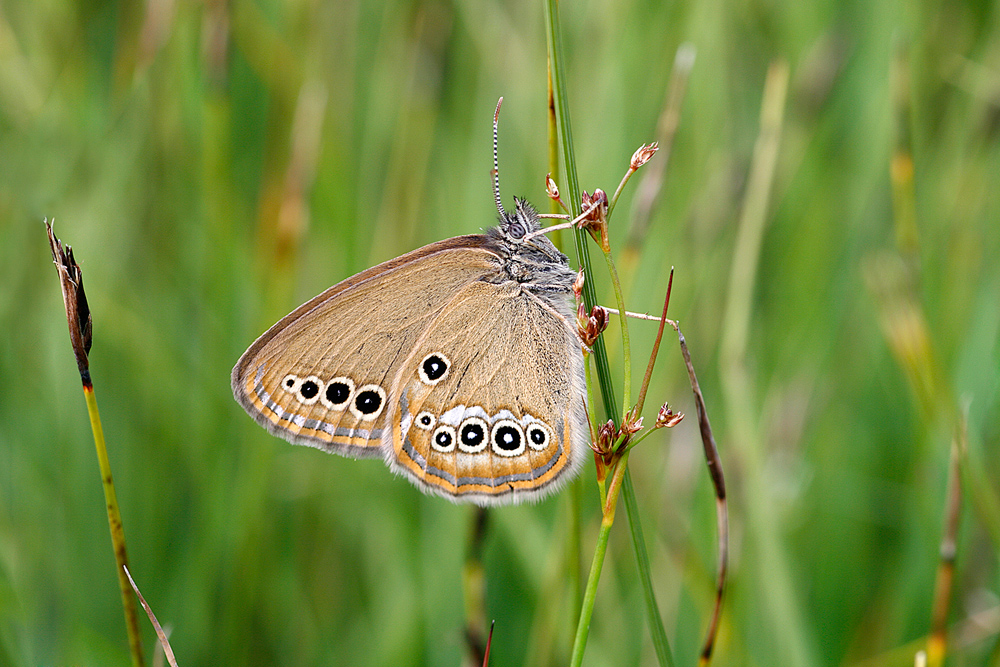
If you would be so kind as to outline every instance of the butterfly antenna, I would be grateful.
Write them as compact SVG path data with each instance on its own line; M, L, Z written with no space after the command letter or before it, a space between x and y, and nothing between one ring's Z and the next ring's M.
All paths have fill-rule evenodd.
M500 109L503 100L500 96L495 112L493 126L493 148L494 168L492 173L493 177L493 186L496 204L499 213L502 218L506 219L507 215L503 207L500 194L499 185L498 152L498 120Z

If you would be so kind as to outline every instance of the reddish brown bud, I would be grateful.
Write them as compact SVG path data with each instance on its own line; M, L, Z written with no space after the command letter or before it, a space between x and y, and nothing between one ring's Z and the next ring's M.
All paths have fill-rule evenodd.
M592 347L597 338L608 326L608 314L607 310L597 305L591 309L589 316L587 316L582 301L578 307L577 317L578 319L578 333L581 339L588 347Z
M608 199L603 190L597 189L592 196L584 191L581 197L582 208L585 213L579 223L579 227L587 230L595 241L597 241L605 252L609 250L606 215L608 207Z
M591 310L590 319L590 325L595 331L595 337L604 331L607 327L609 322L608 315L608 311L604 308L600 306L596 306Z
M49 240L52 257L58 272L69 329L69 334L81 377L85 385L90 384L88 355L92 344L92 319L82 281L82 271L75 259L72 248L68 245L64 246L55 235L50 223L46 219L45 224Z
M591 448L595 454L595 461L598 465L598 473L602 474L602 465L607 466L612 463L614 453L612 448L617 437L617 433L614 424L612 420L609 420L599 428L596 438L591 444Z
M598 433L598 446L605 452L609 451L616 437L616 431L613 421L609 419L606 423L601 426Z

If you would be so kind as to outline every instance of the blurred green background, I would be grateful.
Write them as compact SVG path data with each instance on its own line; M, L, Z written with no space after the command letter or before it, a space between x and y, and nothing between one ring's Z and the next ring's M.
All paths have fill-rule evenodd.
M340 459L270 437L230 397L229 371L242 351L276 319L334 282L421 244L487 227L496 217L490 189L491 113L500 95L501 191L545 205L543 177L548 169L545 29L541 2L82 2L13 0L0 6L0 608L0 665L127 665L127 647L97 464L42 220L49 216L82 265L95 322L91 366L125 525L134 576L171 636L180 665L456 665L464 657L462 571L473 512L421 494L378 462ZM731 514L731 577L716 659L718 665L910 665L928 632L946 499L949 447L967 414L967 444L955 580L949 615L952 665L997 664L1000 432L1000 9L990 1L617 1L564 3L561 10L570 108L582 187L614 191L636 147L657 137L679 45L696 49L672 150L659 153L663 187L635 256L621 258L630 310L658 312L669 269L677 267L670 314L681 322L694 356L728 477ZM632 455L632 466L660 604L678 664L693 665L711 609L715 562L715 511L687 381L675 339L667 334L651 390L646 422L664 399L689 416L678 428L649 437ZM578 610L568 608L568 493L537 504L492 511L483 553L488 617L497 621L491 665L563 665ZM624 512L620 510L598 595L586 665L654 664ZM599 519L592 465L581 479L582 562L589 564ZM627 189L612 221L612 243L622 249L637 207L640 172ZM632 323L637 383L655 327ZM760 132L765 82L773 63L775 109L769 130ZM620 348L612 325L607 338L620 377ZM610 305L606 277L594 276ZM149 654L153 633L141 618Z

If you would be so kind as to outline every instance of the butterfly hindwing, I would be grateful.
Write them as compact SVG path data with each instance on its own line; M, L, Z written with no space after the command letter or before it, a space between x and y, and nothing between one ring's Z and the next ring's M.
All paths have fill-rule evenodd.
M586 456L588 435L584 405L583 358L579 340L570 325L569 306L555 308L511 281L498 284L480 281L465 285L436 316L420 336L392 384L392 450L386 450L389 466L414 480L422 489L454 499L465 499L485 505L540 496L557 488L562 480L571 478Z
M464 286L496 273L500 260L486 247L484 236L463 236L435 243L368 270L335 285L289 314L265 333L243 355L231 374L234 393L247 412L274 434L293 442L352 456L377 456L383 442L391 442L385 428L393 407L388 396L393 375L438 313Z

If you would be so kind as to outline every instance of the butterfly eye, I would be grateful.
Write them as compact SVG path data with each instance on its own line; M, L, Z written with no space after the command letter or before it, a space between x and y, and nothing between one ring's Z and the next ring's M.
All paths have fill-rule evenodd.
M293 374L288 374L282 381L282 386L288 393L297 393L301 384L301 379Z
M434 426L436 419L434 415L426 410L417 415L415 422L418 427L425 430L429 430Z
M350 398L354 390L354 383L350 378L344 377L337 377L328 382L320 400L325 407L332 410L343 410L347 405Z
M487 446L487 426L485 421L478 417L468 417L462 423L459 430L459 441L458 446L464 452L472 454L481 452Z
M455 429L452 426L441 424L434 432L431 437L431 445L434 450L443 453L450 453L455 449L456 435Z
M550 433L547 426L539 422L533 422L527 429L527 444L533 449L537 451L542 451L547 447L550 440Z
M451 364L447 357L440 353L436 352L427 355L422 361L418 370L421 381L430 386L436 385L439 382L446 376L450 368Z
M316 376L308 376L302 380L298 390L298 396L302 403L308 405L312 405L319 399L320 389L324 383Z
M522 223L515 219L511 221L507 227L507 232L510 237L514 239L520 239L524 237L526 233L526 231Z
M365 421L370 421L376 419L381 413L385 404L385 391L377 385L364 385L358 389L350 408L352 414L359 419Z
M504 419L496 422L491 429L491 439L493 451L500 456L513 457L525 452L525 439L520 425L512 419Z

